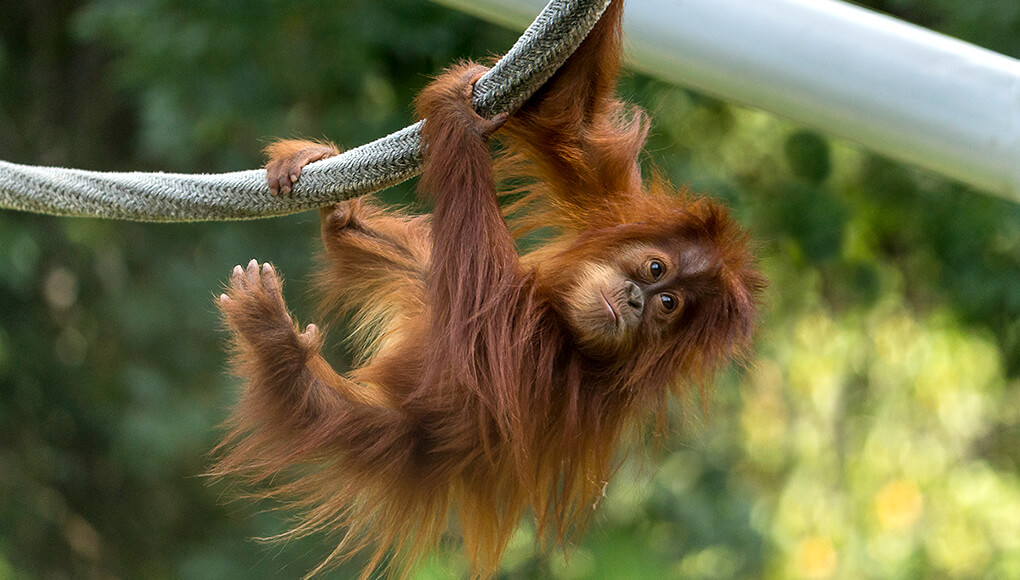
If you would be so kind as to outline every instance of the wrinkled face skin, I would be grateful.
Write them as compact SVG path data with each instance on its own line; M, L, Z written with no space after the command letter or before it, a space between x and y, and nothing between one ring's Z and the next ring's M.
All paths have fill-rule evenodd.
M585 351L595 355L614 355L638 345L644 340L654 340L676 332L685 309L697 298L698 288L705 285L705 278L719 268L706 252L694 247L670 251L652 245L640 244L606 252L606 261L589 261L580 265L572 286L567 290L568 320L575 337Z

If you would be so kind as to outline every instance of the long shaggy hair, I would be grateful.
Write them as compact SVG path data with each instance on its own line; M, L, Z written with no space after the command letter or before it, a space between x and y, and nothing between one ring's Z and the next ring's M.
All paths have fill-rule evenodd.
M496 199L495 172L486 137L503 121L478 119L466 104L479 67L468 62L450 69L422 92L415 112L424 119L425 166L420 186L436 205L431 217L381 210L365 198L323 209L322 231L326 260L318 281L326 308L351 317L361 355L358 368L341 376L318 353L323 338L317 327L297 328L283 303L278 276L270 265L237 267L220 305L235 342L234 369L247 382L212 474L237 475L258 486L257 496L286 500L301 518L287 538L324 530L343 534L324 567L365 549L370 554L363 578L384 565L401 574L435 546L455 518L473 576L493 574L518 523L526 514L534 518L541 540L557 542L584 528L613 471L622 441L685 386L708 377L724 361L748 348L763 280L755 269L746 236L723 208L710 200L672 191L660 178L644 185L638 160L649 127L645 115L620 103L613 94L619 70L622 2L615 1L571 60L498 133L505 150L496 165L518 195L511 235ZM539 229L546 231L544 244L519 257L514 238Z

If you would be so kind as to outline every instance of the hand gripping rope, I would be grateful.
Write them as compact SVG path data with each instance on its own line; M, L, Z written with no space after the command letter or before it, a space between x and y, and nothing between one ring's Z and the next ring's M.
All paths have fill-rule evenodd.
M419 173L421 165L420 121L388 136L308 166L290 196L273 196L266 185L264 169L219 174L121 173L23 165L0 161L0 207L61 216L85 216L155 222L208 221L247 219L283 215L308 210L390 187ZM573 53L604 12L610 0L551 0L506 55L475 85L474 106L479 113L488 118L499 112L517 110Z

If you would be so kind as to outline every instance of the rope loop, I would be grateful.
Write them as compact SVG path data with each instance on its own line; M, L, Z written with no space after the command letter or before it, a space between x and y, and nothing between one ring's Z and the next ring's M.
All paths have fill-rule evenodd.
M123 173L22 165L0 161L0 208L63 216L92 217L158 222L213 221L262 218L299 212L384 189L414 176L421 170L420 122L337 156L307 166L290 196L273 196L265 182L264 169L218 174ZM474 106L482 115L489 116L501 111L515 111L569 58L598 20L611 0L551 0L506 55L476 84Z

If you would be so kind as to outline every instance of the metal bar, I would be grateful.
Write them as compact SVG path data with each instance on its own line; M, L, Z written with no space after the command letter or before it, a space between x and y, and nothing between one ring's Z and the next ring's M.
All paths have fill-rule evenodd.
M629 0L625 20L628 65L646 74L738 103L759 108L859 144L878 153L944 174L992 193L1020 201L1020 61L839 0ZM542 0L435 0L487 20L519 29L542 7Z

